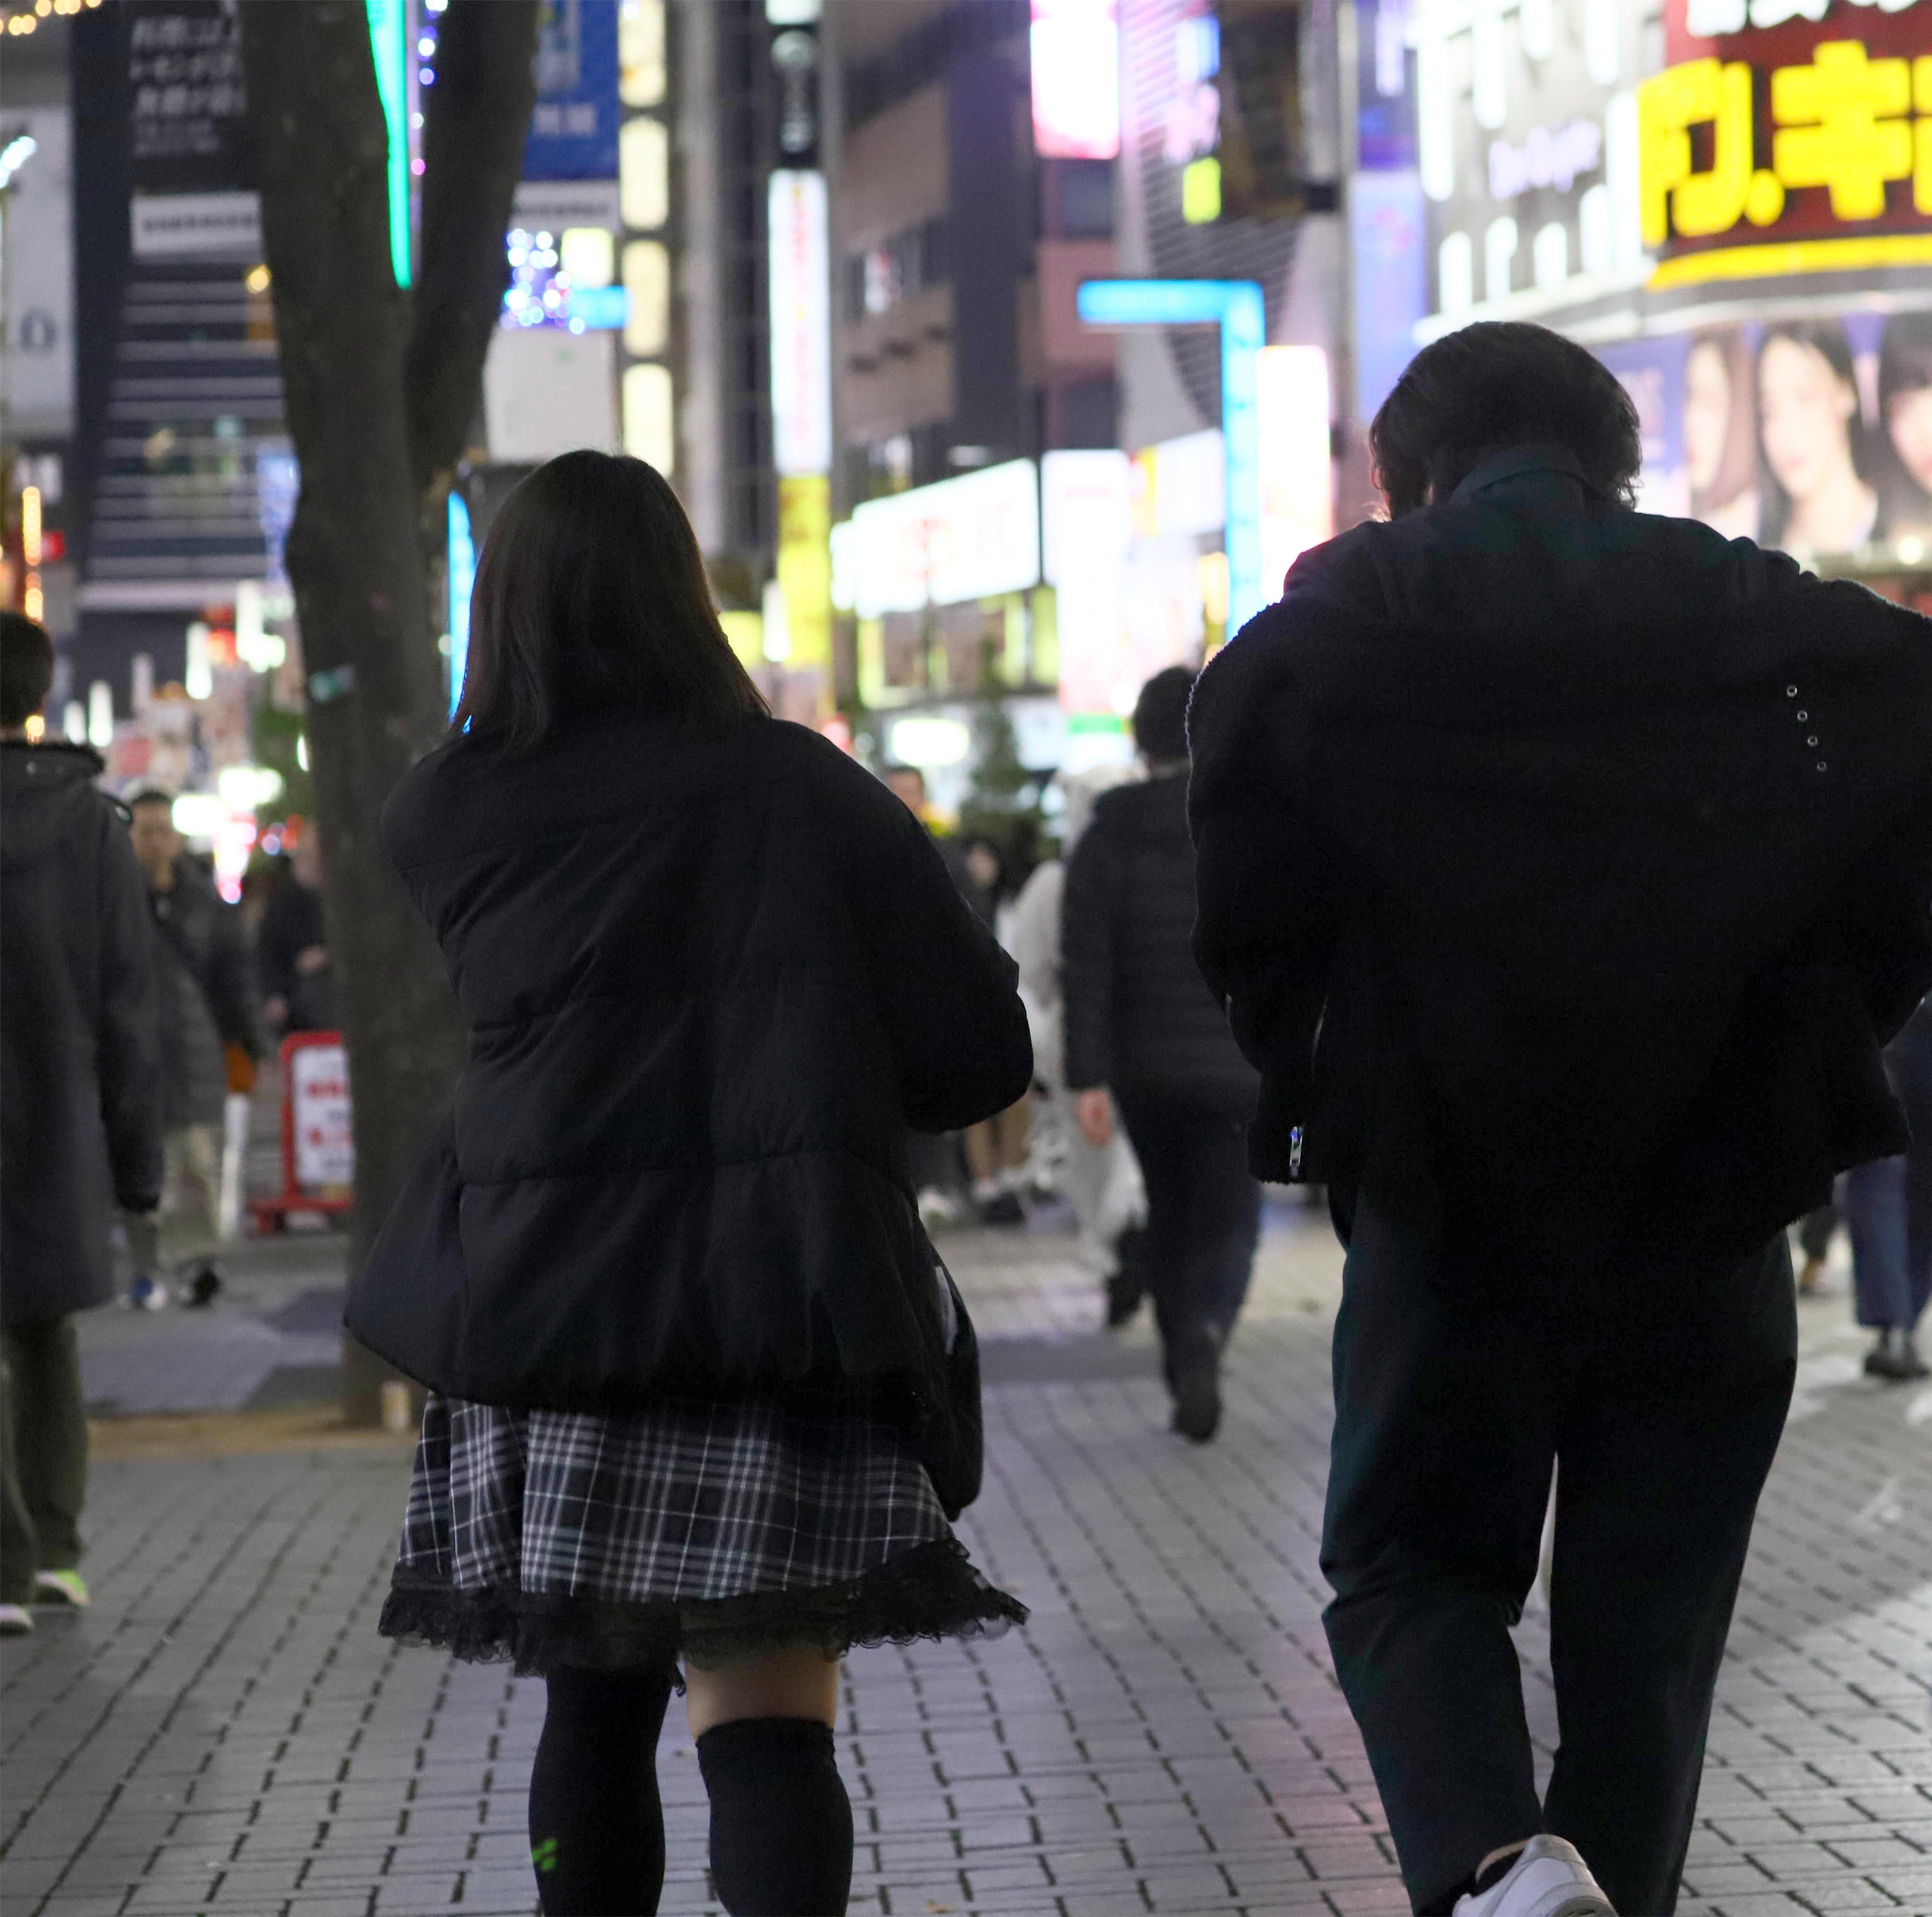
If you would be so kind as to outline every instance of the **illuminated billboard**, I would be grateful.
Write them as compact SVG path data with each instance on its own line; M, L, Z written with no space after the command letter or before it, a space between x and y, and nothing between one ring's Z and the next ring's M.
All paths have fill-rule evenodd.
M1762 0L1666 0L1665 68L1638 88L1640 168L1644 244L1658 256L1652 289L1820 272L1878 271L1932 265L1932 0L1907 0L1886 7L1824 0L1801 8Z
M1120 146L1120 64L1117 0L1031 0L1030 48L1033 127L1036 152L1044 158L1107 160L1118 157Z
M1732 536L1745 536L1810 560L1882 551L1916 565L1932 550L1932 310L1886 314L1855 310L1723 326L1600 348L1636 403L1645 444L1642 503L1646 509L1694 517Z
M850 520L851 598L860 618L962 603L1030 588L1041 578L1038 470L1031 460L1016 460L860 504Z

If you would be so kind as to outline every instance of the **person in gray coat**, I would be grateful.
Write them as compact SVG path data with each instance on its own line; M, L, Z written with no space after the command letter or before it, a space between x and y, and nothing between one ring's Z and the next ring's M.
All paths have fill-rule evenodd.
M110 1235L113 1206L139 1216L158 1203L163 1162L160 1083L146 890L118 805L94 785L104 762L89 748L38 739L34 725L52 680L52 646L44 628L16 613L0 613L0 1635L31 1628L30 1604L85 1605L88 1594L78 1573L88 1440L73 1316L112 1297Z
M146 875L154 931L158 1024L162 1058L166 1166L162 1206L152 1226L137 1220L128 1233L136 1267L136 1302L155 1307L166 1302L164 1270L191 1274L190 1301L206 1301L219 1285L209 1259L218 1242L224 1115L229 1091L251 1090L260 1046L250 964L238 910L225 902L200 865L188 856L172 820L172 797L152 788L133 796L131 843Z

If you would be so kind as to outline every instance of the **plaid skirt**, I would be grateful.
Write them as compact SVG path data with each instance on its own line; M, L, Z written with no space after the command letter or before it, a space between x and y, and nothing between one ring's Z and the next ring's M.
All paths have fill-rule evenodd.
M538 1673L564 1666L614 1669L682 1660L704 1666L746 1651L802 1642L837 1654L857 1644L996 1634L1027 1617L1026 1607L986 1582L951 1532L926 1472L904 1432L851 1394L805 1403L770 1400L668 1400L635 1415L519 1412L432 1396L425 1410L398 1561L379 1627L383 1635Z

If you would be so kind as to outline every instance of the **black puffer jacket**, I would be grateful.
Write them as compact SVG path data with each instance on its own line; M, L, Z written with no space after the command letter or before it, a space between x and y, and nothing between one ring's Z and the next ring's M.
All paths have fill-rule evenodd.
M1227 1103L1246 1114L1258 1081L1238 1048L1222 1007L1203 980L1190 947L1196 912L1195 854L1187 826L1187 778L1181 773L1119 787L1102 795L1067 867L1062 902L1062 954L1066 1077L1071 1089L1126 1086Z
M384 812L389 852L442 946L471 1036L440 1157L426 1162L350 1292L350 1328L410 1375L456 1396L500 1405L616 1410L665 1390L752 1389L828 1373L898 1382L924 1403L943 1391L942 1297L907 1172L906 1127L951 1130L1005 1108L1026 1090L1032 1060L1012 966L960 899L922 826L888 790L815 733L760 719L721 738L694 738L665 722L619 713L585 723L520 759L462 743L435 752L403 779Z
M147 890L119 808L93 785L103 762L85 747L0 744L0 1315L8 1324L38 1323L105 1302L113 1294L109 1240L114 1204L148 1210L158 1200L162 1170L162 1111Z

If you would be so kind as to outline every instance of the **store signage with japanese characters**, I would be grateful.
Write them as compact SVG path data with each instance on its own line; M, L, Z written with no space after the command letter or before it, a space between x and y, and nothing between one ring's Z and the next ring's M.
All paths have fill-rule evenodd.
M1666 14L1667 66L1639 88L1639 138L1643 241L1660 259L1658 286L1724 278L1932 264L1932 4L1918 0L1891 6L1840 0L1669 0Z

